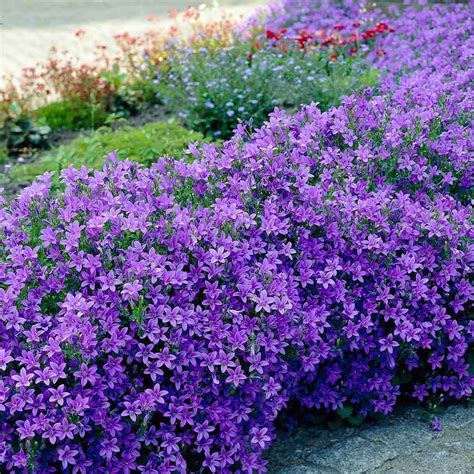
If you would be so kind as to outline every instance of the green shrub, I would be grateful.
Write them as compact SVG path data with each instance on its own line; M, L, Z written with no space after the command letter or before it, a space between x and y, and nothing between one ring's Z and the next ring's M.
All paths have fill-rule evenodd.
M111 73L103 73L103 79L111 83L110 88L117 88L119 92L111 94L99 102L93 100L85 101L78 98L55 101L41 107L34 111L34 117L38 122L48 126L53 130L67 130L74 131L86 129L91 130L101 127L115 117L128 117L136 113L146 104L156 104L158 100L156 90L156 85L149 81L139 80L126 85L117 83L117 81L125 79Z
M18 103L14 102L9 103L5 101L0 103L0 146L5 150L7 154L12 154L14 155L23 153L25 150L29 150L49 147L49 138L50 128L45 125L40 125L30 117Z
M101 168L105 157L110 152L116 150L118 157L122 159L127 158L148 166L161 156L181 156L188 143L203 140L201 133L189 131L174 123L159 122L145 125L139 128L123 127L113 131L109 129L98 130L88 137L79 137L69 144L61 147L31 163L19 164L12 169L12 179L22 182L30 181L40 174L64 168L72 164L76 167L84 165L90 168Z
M144 104L154 104L161 103L157 94L157 85L150 81L143 79L139 79L132 82L127 86L127 90L132 94L137 97L138 102Z
M220 49L206 47L173 50L165 67L157 69L156 74L160 96L164 104L190 128L212 136L229 137L239 121L252 119L255 126L261 125L276 106L291 110L314 101L319 103L322 110L339 105L342 97L358 89L376 84L378 79L377 71L369 69L362 58L342 54L335 60L332 54L326 50L304 50L291 44L284 51L268 43L253 52L248 42L238 42L231 47Z
M48 125L53 130L70 130L72 131L84 129L94 129L99 127L106 123L109 113L104 108L97 104L90 102L84 102L77 99L70 99L53 102L39 108L34 113L35 117L38 122Z
M0 165L1 165L5 164L8 160L8 151L5 145L0 145Z

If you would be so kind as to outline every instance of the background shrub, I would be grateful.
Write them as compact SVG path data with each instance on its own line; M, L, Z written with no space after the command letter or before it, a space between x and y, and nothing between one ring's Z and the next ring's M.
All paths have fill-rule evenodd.
M156 70L160 98L167 107L181 118L187 126L208 135L227 138L240 121L252 120L256 126L260 126L275 106L294 109L302 104L317 101L323 110L339 104L341 97L363 87L374 86L377 82L378 72L369 68L358 58L342 55L331 59L333 52L302 49L293 40L281 47L262 39L262 44L257 50L249 41L239 42L225 48L204 47L168 51L168 62Z
M70 165L101 169L106 155L116 149L118 158L126 158L150 166L158 157L167 156L180 157L188 143L205 139L200 133L189 131L174 123L157 122L148 124L142 127L121 127L113 131L104 128L95 132L90 136L77 138L69 144L61 147L31 163L19 164L12 169L11 174L14 180L24 182L32 181L38 175L64 168Z
M8 153L16 155L21 153L26 150L30 150L36 148L49 148L49 136L50 130L49 126L37 124L24 110L21 105L9 100L0 100L0 144Z
M105 124L110 114L105 110L100 105L78 99L72 99L62 101L52 102L37 109L34 113L36 120L47 125L53 130L68 130L75 131L84 129L88 130L97 128Z

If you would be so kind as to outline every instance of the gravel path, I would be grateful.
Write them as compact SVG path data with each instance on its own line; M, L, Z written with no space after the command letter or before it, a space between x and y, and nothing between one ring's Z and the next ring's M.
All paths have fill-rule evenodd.
M410 474L414 473L431 474L474 474L474 404L469 407L452 406L438 417L443 427L442 432L433 432L422 411L415 408L402 410L380 421L357 428L344 428L333 430L318 428L298 428L291 434L281 434L269 454L271 474L330 474L345 473L349 474L370 473Z
M72 51L84 59L91 57L96 44L113 45L113 35L126 32L133 34L139 34L149 31L152 27L169 26L168 13L171 9L184 10L189 4L200 4L204 1L188 0L0 0L0 76L20 74L22 68L29 67L45 60L51 47ZM210 0L207 15L211 17L224 9L234 16L247 15L257 7L265 3L264 0L221 0L217 2ZM80 41L73 33L80 29L86 30L86 34ZM160 23L153 25L147 19L150 15L160 19ZM218 3L221 8L217 10L211 6Z

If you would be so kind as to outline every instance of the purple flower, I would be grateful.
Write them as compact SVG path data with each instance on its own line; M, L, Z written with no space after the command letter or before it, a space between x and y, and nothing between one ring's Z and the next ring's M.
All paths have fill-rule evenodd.
M257 429L255 428L251 430L251 436L252 434L251 442L252 444L256 444L260 446L260 448L264 449L267 443L271 441L271 437L267 435L268 431L267 427L265 428Z
M388 334L387 338L383 338L379 340L380 345L380 349L383 353L383 351L387 351L389 354L393 354L393 350L394 348L399 346L398 342L394 340L394 338L392 334Z
M74 449L73 449L67 445L63 448L58 448L58 457L59 461L61 461L63 468L66 469L68 465L72 465L76 464L76 460L75 457L78 453L78 450Z
M432 421L431 427L432 431L436 431L437 432L442 431L442 426L439 420L435 415Z
M11 355L11 350L1 349L0 347L0 370L6 370L8 364L14 360L14 359Z
M88 382L89 383L93 386L97 378L96 373L98 368L94 367L88 367L86 364L82 363L79 371L75 372L75 376L79 378L82 386L86 386Z
M116 437L111 439L105 439L101 442L101 446L102 448L100 451L100 455L105 457L109 461L115 453L119 453L121 449L117 445L117 441Z

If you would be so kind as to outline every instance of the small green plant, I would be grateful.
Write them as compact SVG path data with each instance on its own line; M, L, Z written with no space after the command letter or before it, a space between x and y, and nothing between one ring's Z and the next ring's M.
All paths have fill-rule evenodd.
M74 131L84 129L94 129L103 125L106 121L109 115L102 107L90 102L82 102L78 99L68 99L50 103L37 109L34 114L37 121L48 126L53 130L69 130Z
M106 155L112 151L117 151L117 156L121 159L129 159L148 166L161 156L181 156L188 143L203 140L203 135L197 132L193 132L185 129L175 123L157 122L138 128L123 127L113 131L106 129L98 130L89 137L79 137L69 144L61 147L52 152L42 156L36 161L31 163L19 164L12 169L12 179L22 182L29 182L39 175L49 171L55 171L71 165L78 167L84 165L90 168L101 168Z
M110 72L103 72L101 76L108 84L110 89L116 91L98 101L93 98L89 100L83 100L79 98L74 98L51 102L35 110L33 114L37 121L48 126L53 130L92 130L101 127L113 118L126 118L137 113L144 105L157 103L156 86L148 81L141 80L128 83L126 74L116 69Z
M35 123L31 117L24 113L21 107L14 102L3 105L1 115L0 142L6 150L8 154L16 154L21 152L26 149L42 148L46 148L50 145L48 140L50 129L48 126L42 126Z
M2 165L6 163L8 159L8 152L7 148L3 145L0 145L0 165Z

